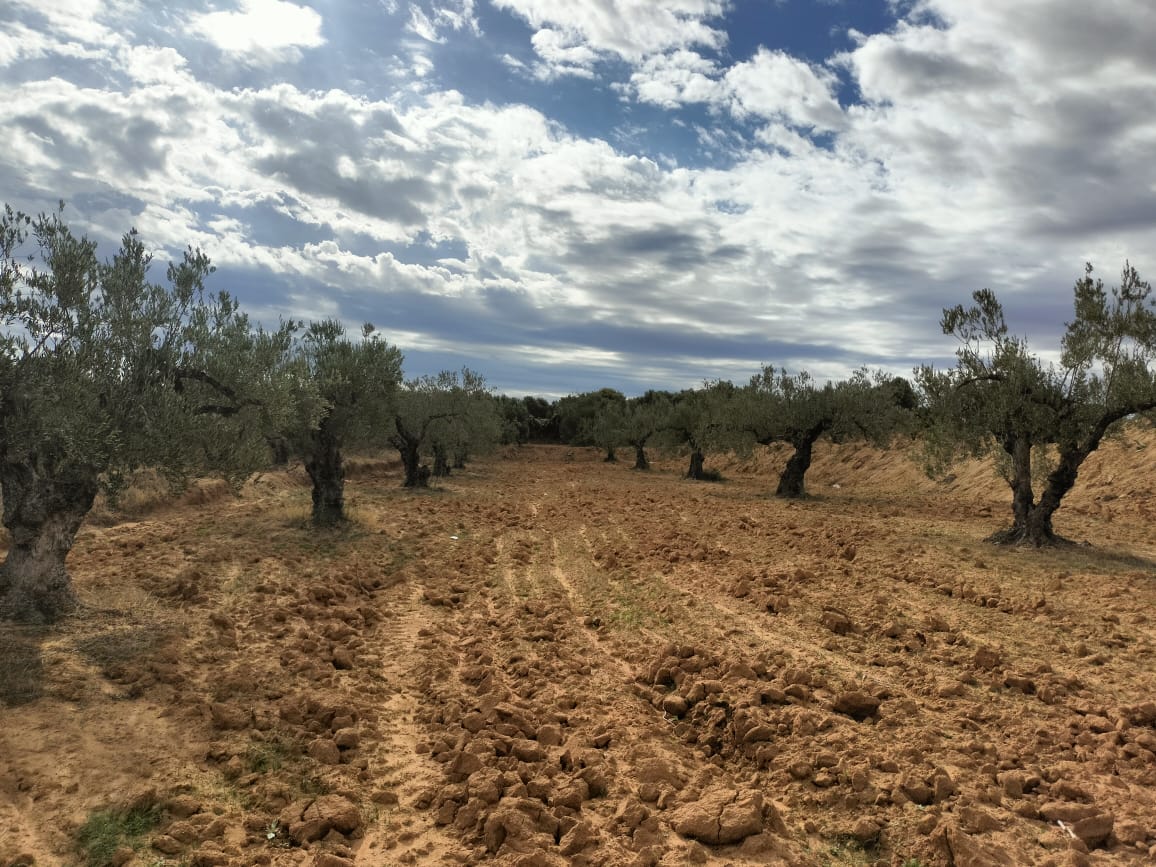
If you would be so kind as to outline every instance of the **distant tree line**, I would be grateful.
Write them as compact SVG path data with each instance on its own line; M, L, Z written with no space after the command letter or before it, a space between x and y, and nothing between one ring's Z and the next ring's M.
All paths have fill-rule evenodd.
M940 328L958 340L957 365L947 370L919 367L912 381L861 368L843 381L820 383L805 372L765 366L742 385L717 379L679 392L653 390L632 398L608 388L559 398L496 396L480 374L468 368L405 379L402 353L368 324L353 338L339 321L283 322L274 330L253 324L230 295L206 290L213 268L204 252L190 248L168 267L165 285L150 281L151 258L135 231L126 234L113 258L101 261L93 242L73 234L58 214L33 217L5 207L0 220L0 486L10 545L0 571L0 619L50 623L77 605L64 563L81 523L102 490L113 503L136 468L155 468L177 489L193 476L216 473L238 486L256 470L298 456L311 480L313 524L327 527L345 522L344 457L349 450L396 449L407 488L421 488L498 444L563 443L596 447L608 463L628 449L636 470L648 470L652 451L683 455L691 480L719 478L705 466L709 455L783 443L789 450L774 493L801 498L816 442L861 440L885 447L897 435L919 437L930 473L942 473L961 457L995 454L1012 493L1012 523L991 540L1040 546L1059 543L1051 521L1085 461L1124 419L1156 411L1156 312L1149 285L1127 264L1119 286L1107 290L1089 266L1075 287L1075 314L1064 335L1058 361L1045 363L1009 332L1000 303L987 288L973 294L973 306L945 309Z

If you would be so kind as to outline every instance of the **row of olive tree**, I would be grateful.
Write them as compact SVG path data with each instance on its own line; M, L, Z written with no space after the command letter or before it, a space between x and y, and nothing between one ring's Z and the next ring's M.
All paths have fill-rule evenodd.
M364 325L361 340L350 340L340 322L327 320L308 326L301 339L291 345L282 369L297 386L294 415L276 438L301 457L312 484L313 520L316 525L334 525L346 521L344 502L344 450L395 448L402 461L405 487L427 487L431 476L447 476L450 470L449 453L457 467L463 467L471 449L481 452L497 442L500 422L495 400L481 375L464 367L460 375L452 370L403 382L403 354L379 335L371 324ZM422 462L432 458L433 470Z
M269 465L269 443L300 455L313 484L313 520L322 525L344 521L343 448L393 445L404 459L407 486L426 483L419 459L450 448L458 462L496 437L497 411L481 377L470 371L402 382L402 354L367 326L360 340L349 340L342 325L328 320L305 327L290 321L271 331L252 323L228 293L209 294L204 281L214 269L202 251L190 249L167 269L167 286L149 281L151 258L135 231L125 235L115 256L102 262L94 242L73 234L57 213L34 218L6 207L0 218L0 493L11 546L0 570L0 619L50 623L72 610L77 602L64 564L83 520L102 489L113 502L134 469L155 467L177 488L196 474L220 474L238 485L254 471Z
M962 457L993 455L1012 492L1012 525L990 536L993 542L1046 546L1062 541L1053 530L1053 516L1075 484L1081 465L1124 420L1156 411L1156 307L1149 285L1126 263L1119 286L1108 290L1089 265L1074 289L1074 317L1063 336L1058 362L1047 363L1029 350L1025 340L1009 334L1001 304L989 289L973 293L974 306L944 309L942 332L958 338L957 363L952 369L916 368L915 382L860 370L845 381L819 384L805 372L794 374L767 365L745 388L720 380L681 393L651 392L633 400L608 389L559 400L560 430L571 442L599 446L612 461L617 447L629 445L635 449L635 469L648 468L647 445L689 453L688 479L708 478L704 458L711 451L749 452L755 444L787 443L793 450L780 475L776 494L786 497L803 497L814 444L823 436L840 442L858 438L883 446L900 433L917 436L929 474L941 474Z
M635 450L634 469L649 469L648 446L666 451L679 450L689 454L688 478L698 480L714 477L704 466L708 452L731 451L748 455L755 445L788 444L794 449L781 473L776 494L787 498L805 495L805 474L810 466L814 444L823 436L843 441L860 437L882 446L900 432L910 431L914 398L907 381L859 370L847 381L819 385L806 371L794 375L767 365L744 388L727 381L708 382L701 388L674 393L651 391L638 398L608 397L605 390L560 401L561 410L578 409L589 414L572 428L580 433L575 441L600 447L612 461L617 447L629 446Z

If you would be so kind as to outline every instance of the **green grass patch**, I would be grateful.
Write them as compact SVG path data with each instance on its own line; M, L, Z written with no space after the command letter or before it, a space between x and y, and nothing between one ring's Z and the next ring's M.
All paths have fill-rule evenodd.
M844 834L838 834L831 838L826 851L823 855L822 864L826 867L835 867L839 865L870 865L875 863L875 847L865 845L850 835Z
M77 848L89 867L108 867L114 854L122 845L136 850L143 845L144 837L158 825L161 819L161 811L158 805L146 808L127 810L101 810L92 812L76 834Z
M246 763L250 773L266 773L279 770L284 766L287 755L285 748L280 743L261 743L251 745L246 754Z

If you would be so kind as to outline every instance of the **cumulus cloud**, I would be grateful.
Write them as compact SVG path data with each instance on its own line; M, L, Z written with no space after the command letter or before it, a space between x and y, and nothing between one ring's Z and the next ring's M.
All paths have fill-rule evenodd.
M190 22L194 30L227 54L243 57L248 63L265 64L300 60L303 48L316 48L326 43L322 33L322 18L314 9L283 0L240 0L239 8L231 11L217 11L193 15Z
M491 66L499 70L531 66L506 50L522 49L544 75L567 74L567 81L539 91L528 77L518 99L471 98L438 83L438 63L475 34L476 10L469 0L396 4L398 33L418 8L429 27L422 75L399 71L381 86L372 77L320 84L321 63L291 83L275 62L296 56L336 60L317 13L293 4L251 0L196 32L245 60L241 74L217 78L200 39L136 35L114 4L67 0L73 20L28 6L0 43L0 75L8 85L0 122L9 133L0 156L0 182L28 208L66 197L92 231L114 235L135 224L150 242L174 250L199 243L221 267L220 277L262 315L332 315L376 322L423 358L489 359L499 370L558 371L553 390L621 384L684 387L711 375L743 379L763 360L839 377L861 362L906 372L913 363L950 354L935 326L941 308L989 285L1034 329L1054 328L1065 317L1071 283L1087 258L1111 273L1127 255L1146 273L1156 209L1156 59L1148 49L1156 34L1145 0L1107 0L1090 11L1081 4L1035 0L922 0L885 32L858 35L852 49L821 64L765 47L738 61L722 52L725 3L708 0L498 0L533 28L525 45L496 47ZM556 120L559 95L597 93L619 109L614 128L581 134ZM665 144L675 130L702 144L692 153ZM272 9L286 26L252 35ZM248 36L220 37L224 25L246 24Z
M739 116L754 115L766 119L784 118L794 125L811 127L821 130L834 130L843 126L843 113L834 95L837 80L834 74L782 52L760 48L751 60L737 64L728 69L722 81L732 111Z
M729 0L571 0L563 4L550 0L493 0L496 6L518 14L537 30L533 44L547 66L562 71L589 73L597 58L613 58L635 63L651 55L694 46L721 48L727 41L725 30L712 25L729 7ZM582 52L569 57L557 57L557 51Z
M720 70L715 62L687 49L680 49L670 53L652 55L637 65L631 76L629 89L638 100L670 109L689 103L715 103L723 98L723 89L719 81Z
M838 81L834 72L793 57L783 52L760 48L751 59L724 68L718 63L686 49L649 57L637 65L631 75L629 85L618 88L640 101L671 109L688 104L704 104L740 120L779 121L820 131L831 131L844 127L844 113L835 96Z

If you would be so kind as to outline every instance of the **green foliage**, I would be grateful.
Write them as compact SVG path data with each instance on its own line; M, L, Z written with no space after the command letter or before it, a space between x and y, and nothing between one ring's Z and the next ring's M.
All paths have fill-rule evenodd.
M134 230L124 235L120 248L109 261L99 261L95 243L73 234L58 214L32 218L6 207L0 221L0 447L9 464L35 465L40 476L99 477L113 498L132 469L155 465L177 487L194 474L217 471L237 483L265 460L266 446L260 433L279 421L286 409L273 369L290 342L291 323L272 333L253 326L227 293L209 294L204 282L214 270L204 252L190 248L167 268L167 287L148 280L152 257ZM37 252L23 252L30 239Z
M89 867L106 867L111 864L112 857L118 848L125 846L135 849L140 847L144 837L160 823L161 811L158 806L147 808L124 810L104 810L91 812L76 834L77 849Z
M498 442L502 431L502 422L497 402L487 387L483 375L464 367L461 372L443 371L435 376L422 376L409 381L398 394L389 441L401 454L406 474L405 486L411 487L425 484L418 474L418 461L440 450L443 455L463 460L472 454L484 452Z
M744 393L740 412L743 425L755 442L766 445L775 442L784 442L797 447L804 442L812 443L825 434L837 441L864 439L881 446L886 445L894 434L906 428L908 416L904 405L911 404L910 385L900 378L890 378L882 372L871 373L863 368L856 370L848 380L819 385L806 370L793 375L782 369L766 366L751 381Z
M559 436L562 442L574 445L596 445L590 437L594 434L594 423L596 419L625 405L626 399L622 393L613 389L604 388L600 390L562 397L558 402L557 411L559 422Z
M616 448L624 442L624 429L627 411L626 401L610 400L598 403L593 415L585 417L582 421L579 435L575 440L598 447L605 452L607 461L614 459Z
M368 447L384 445L386 427L391 419L402 377L403 356L399 349L385 341L370 323L363 326L360 340L349 339L343 325L335 320L324 320L310 324L294 343L285 363L293 386L295 416L284 435L298 452L307 453L314 445L314 432L320 422L338 447Z
M527 405L524 400L504 395L496 395L494 398L501 423L501 430L499 442L504 445L522 445L529 442L533 427L533 422Z

